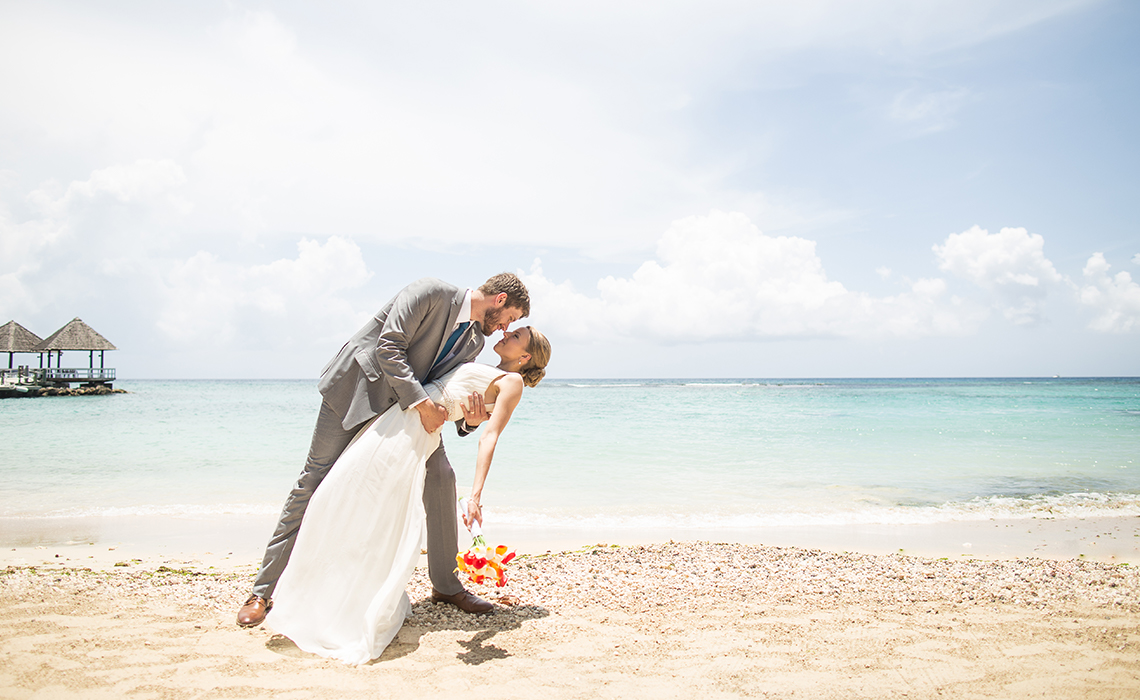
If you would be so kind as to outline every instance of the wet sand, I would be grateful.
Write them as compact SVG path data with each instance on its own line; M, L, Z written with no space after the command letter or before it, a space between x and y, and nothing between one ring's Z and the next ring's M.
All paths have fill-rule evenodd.
M799 547L828 551L879 554L899 553L929 557L1025 558L1077 558L1140 565L1140 516L1077 519L1040 518L966 521L916 525L842 525L773 527L744 530L655 529L651 530L528 529L486 523L487 536L509 544L521 553L536 554L571 550L594 543L634 545L666 541L704 541ZM193 563L218 568L236 567L259 562L277 519L272 515L224 515L208 517L123 516L116 517L0 519L0 566L38 564L48 560L111 564L126 558L161 564L168 561Z

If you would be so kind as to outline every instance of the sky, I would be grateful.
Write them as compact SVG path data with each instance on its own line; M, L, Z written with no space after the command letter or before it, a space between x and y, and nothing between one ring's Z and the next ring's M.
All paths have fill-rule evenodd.
M817 377L1140 376L1140 135L1140 3L1110 0L697 2L250 2L0 2L0 323L15 320L43 338L78 316L119 347L105 362L127 378L313 378L352 333L405 284L428 275L473 288L500 271L518 272L532 292L531 323L553 342L550 377ZM87 366L87 353L66 353L63 366Z

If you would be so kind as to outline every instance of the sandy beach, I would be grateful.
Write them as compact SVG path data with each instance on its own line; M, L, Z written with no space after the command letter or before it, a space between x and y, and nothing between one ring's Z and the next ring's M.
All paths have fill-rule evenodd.
M571 551L526 553L510 570L512 580L505 589L476 589L498 604L490 616L471 616L429 601L430 586L421 567L408 588L415 612L381 658L360 668L306 654L267 627L243 631L232 620L254 576L253 561L234 562L231 551L177 558L125 544L77 543L7 548L0 563L0 697L307 698L427 698L475 693L509 698L654 697L965 698L999 697L1132 698L1140 691L1140 566L1136 566L1137 517L1092 521L1044 521L1011 527L977 524L977 535L990 526L989 556L948 551L939 556L849 551L746 543L682 542L588 545ZM1100 556L1063 556L1062 532ZM1033 551L1036 538L1053 537L1055 555ZM937 542L960 539L954 530Z

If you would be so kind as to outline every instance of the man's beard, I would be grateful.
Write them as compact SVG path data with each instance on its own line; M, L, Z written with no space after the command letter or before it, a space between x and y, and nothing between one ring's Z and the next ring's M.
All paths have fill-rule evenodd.
M500 321L504 312L504 308L490 308L485 311L481 326L485 335L490 333Z

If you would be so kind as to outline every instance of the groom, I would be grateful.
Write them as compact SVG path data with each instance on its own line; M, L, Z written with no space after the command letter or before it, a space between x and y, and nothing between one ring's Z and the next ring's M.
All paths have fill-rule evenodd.
M400 409L416 408L424 429L432 433L446 422L447 410L430 399L422 386L461 365L475 359L484 346L484 337L529 315L529 294L524 284L514 274L502 273L489 279L476 290L464 290L435 279L422 278L403 289L345 344L323 371L318 386L323 398L305 466L283 509L250 596L238 612L237 623L245 628L262 623L270 607L273 590L287 563L310 497L363 423L399 402ZM442 444L428 459L423 499L426 514L428 562L434 600L452 603L468 613L490 612L492 604L465 590L454 572L457 537L455 476ZM464 408L466 420L456 422L459 435L466 435L487 416L484 412L469 412Z

